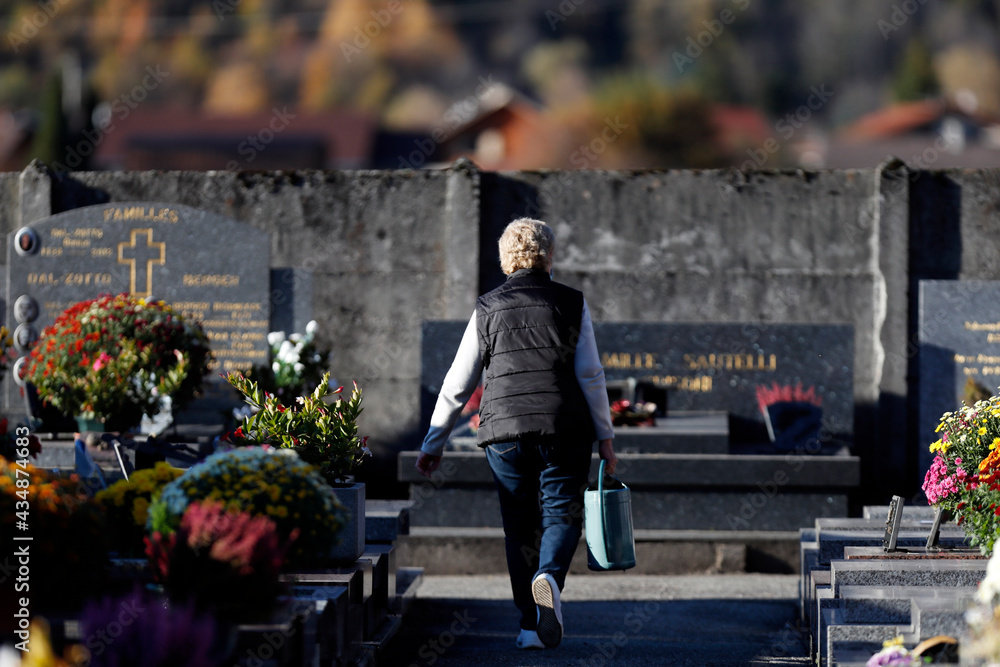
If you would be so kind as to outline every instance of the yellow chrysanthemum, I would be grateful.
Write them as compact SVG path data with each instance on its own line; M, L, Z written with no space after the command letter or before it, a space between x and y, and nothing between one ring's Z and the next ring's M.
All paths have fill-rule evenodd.
M145 497L141 497L137 498L133 506L132 515L134 522L137 526L144 526L147 522L149 502Z

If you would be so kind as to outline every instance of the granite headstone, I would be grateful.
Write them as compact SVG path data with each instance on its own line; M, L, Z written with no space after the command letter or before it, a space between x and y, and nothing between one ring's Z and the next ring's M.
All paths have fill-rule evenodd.
M184 315L200 322L209 336L216 361L207 379L219 381L218 372L247 369L268 359L269 304L269 235L244 223L182 205L139 202L106 204L75 209L39 220L9 235L7 257L7 321L22 359L44 328L73 303L108 293L130 293L135 296L162 299ZM10 390L7 401L19 400Z
M919 282L918 368L920 480L934 458L927 447L937 438L935 430L943 414L961 407L967 384L979 385L991 394L996 394L1000 383L1000 281L941 281L923 280Z
M840 437L849 438L853 432L853 369L854 351L853 326L845 324L722 324L650 323L644 322L594 323L595 336L608 382L632 379L667 389L668 411L725 411L743 425L760 425L756 432L766 434L757 388L800 387L803 392L811 391L821 403L824 426ZM423 324L422 353L422 424L427 425L441 384L454 356L467 323L451 321L428 321Z

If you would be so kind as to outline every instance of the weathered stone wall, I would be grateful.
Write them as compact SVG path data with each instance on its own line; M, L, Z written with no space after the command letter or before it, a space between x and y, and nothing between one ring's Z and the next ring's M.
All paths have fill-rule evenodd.
M522 214L547 220L557 232L556 278L585 291L596 320L613 321L748 322L851 323L855 328L855 450L863 457L865 481L881 479L880 495L916 490L913 429L908 429L915 337L916 281L922 278L997 278L1000 271L1000 231L993 218L1000 195L1000 175L992 171L909 172L903 164L888 163L881 170L745 173L732 171L481 173L466 163L444 171L322 172L102 172L49 176L32 168L21 174L0 174L0 224L6 233L39 215L37 195L50 186L51 213L107 201L174 202L208 210L246 222L271 234L271 264L312 272L312 311L333 351L332 370L341 381L356 378L368 391L364 425L381 455L380 472L394 474L394 451L419 444L419 324L426 319L467 319L477 295L501 282L495 243L505 223Z

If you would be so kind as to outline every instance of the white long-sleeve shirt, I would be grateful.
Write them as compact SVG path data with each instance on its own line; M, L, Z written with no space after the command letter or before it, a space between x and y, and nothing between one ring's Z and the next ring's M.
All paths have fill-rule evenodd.
M421 451L432 455L441 455L459 415L478 385L483 369L479 346L475 311L467 326L455 358L444 380L431 418L430 427L421 447ZM584 300L580 329L580 334L575 351L574 370L590 410L598 440L614 438L603 367L600 361L588 306Z

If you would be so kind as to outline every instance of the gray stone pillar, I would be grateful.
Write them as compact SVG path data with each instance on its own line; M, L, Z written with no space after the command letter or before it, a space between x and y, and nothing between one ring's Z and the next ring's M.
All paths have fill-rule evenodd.
M897 158L889 158L876 169L873 242L877 243L876 294L874 318L876 327L875 361L880 370L878 378L877 440L872 452L866 456L869 470L876 471L882 480L881 487L885 494L900 492L913 481L906 478L910 465L907 449L909 437L908 414L908 377L911 365L915 363L916 346L915 333L910 326L909 216L910 172L905 163Z
M45 165L37 160L33 160L20 174L19 183L19 227L52 215L52 190L51 173Z
M452 166L448 178L444 212L445 248L445 282L443 290L446 311L437 315L442 318L467 320L473 311L476 299L479 295L480 225L480 171L470 160L461 158Z

